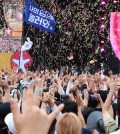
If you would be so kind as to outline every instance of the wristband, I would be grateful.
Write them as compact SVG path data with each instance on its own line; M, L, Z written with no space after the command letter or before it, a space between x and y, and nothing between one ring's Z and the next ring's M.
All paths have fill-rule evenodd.
M115 94L115 92L111 90L108 92L111 93Z
M34 93L40 95L41 94L41 90L36 89L35 88Z
M82 112L81 108L78 108L78 112Z

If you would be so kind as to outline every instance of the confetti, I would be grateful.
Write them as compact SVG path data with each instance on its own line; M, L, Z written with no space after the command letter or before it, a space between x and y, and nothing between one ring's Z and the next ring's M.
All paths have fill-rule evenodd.
M97 59L98 63L106 59L106 63L109 57L113 52L111 46L109 38L110 32L110 28L109 24L110 19L109 17L110 13L116 11L120 11L120 2L116 4L115 4L110 0L107 1L106 6L102 7L99 0L65 0L67 1L61 0L33 0L36 4L51 12L51 13L55 18L57 23L55 32L53 33L48 33L44 31L35 28L25 23L24 24L23 42L29 36L34 43L34 47L29 52L32 56L34 60L33 69L41 68L43 67L54 68L58 66L61 66L69 64L68 56L69 57L70 56L70 52L72 51L74 56L74 62L78 65L80 69L84 68L88 62L92 59ZM3 28L6 25L4 21L5 19L3 14L2 19L0 16L0 25L2 22ZM105 24L105 28L104 29L100 29L101 24ZM100 48L104 47L105 52L101 53ZM1 3L0 5L0 9L4 8L3 7ZM101 47L101 41L102 39L104 42ZM103 18L104 16L104 19L100 19ZM100 47L98 50L99 45Z

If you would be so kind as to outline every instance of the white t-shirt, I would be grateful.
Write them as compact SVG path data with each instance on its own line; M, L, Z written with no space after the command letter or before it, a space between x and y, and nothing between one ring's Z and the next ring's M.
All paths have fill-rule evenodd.
M116 131L109 134L120 134L120 129Z
M4 120L7 125L10 132L14 134L17 134L17 131L14 124L13 115L14 114L10 113L5 117L5 120Z

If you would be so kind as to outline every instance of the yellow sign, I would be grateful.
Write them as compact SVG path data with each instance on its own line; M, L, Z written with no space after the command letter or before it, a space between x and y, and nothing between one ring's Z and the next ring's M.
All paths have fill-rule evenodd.
M0 53L0 70L2 68L6 68L10 69L11 68L10 65L10 59L13 54L12 52L7 53L3 52L5 53Z

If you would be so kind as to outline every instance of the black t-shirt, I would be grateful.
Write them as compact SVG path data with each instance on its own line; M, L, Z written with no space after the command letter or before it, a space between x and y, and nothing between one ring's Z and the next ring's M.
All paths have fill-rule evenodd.
M87 129L83 128L82 129L82 134L92 134L92 132Z
M3 122L4 124L4 119L8 113L9 115L10 111L11 113L10 104L11 103L8 102L0 104L0 124L1 126Z

